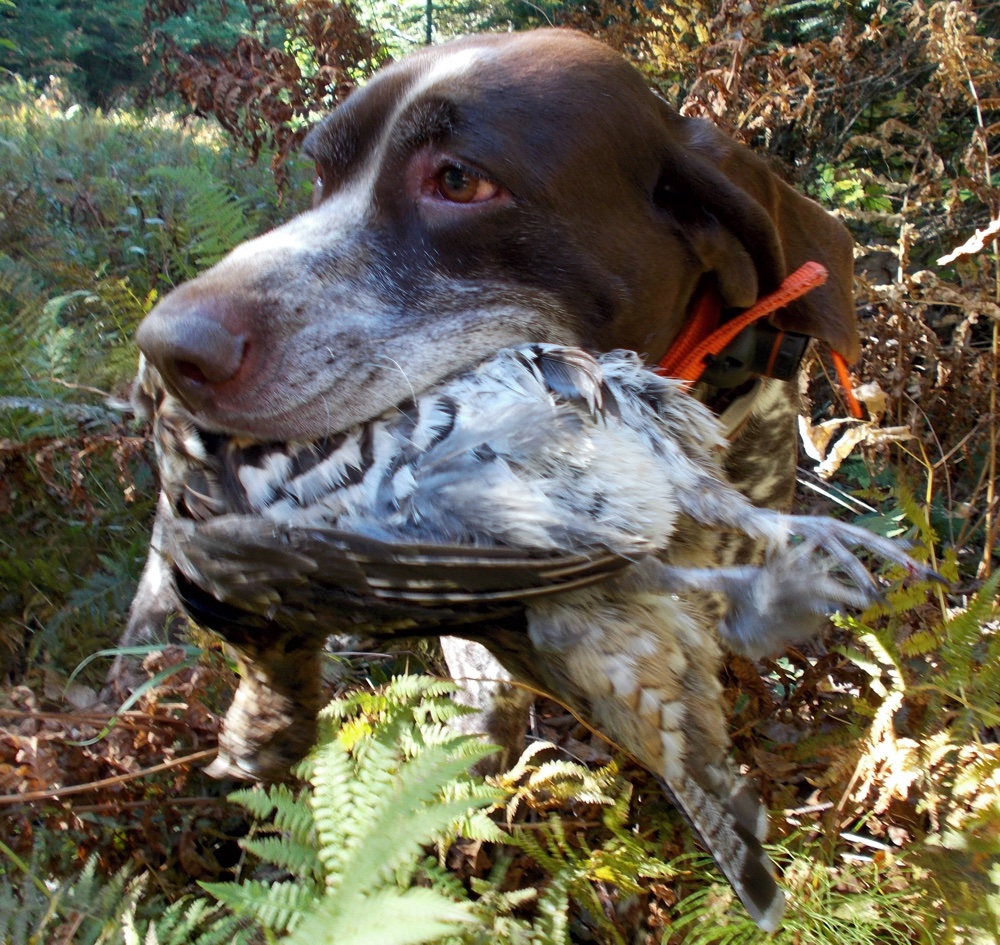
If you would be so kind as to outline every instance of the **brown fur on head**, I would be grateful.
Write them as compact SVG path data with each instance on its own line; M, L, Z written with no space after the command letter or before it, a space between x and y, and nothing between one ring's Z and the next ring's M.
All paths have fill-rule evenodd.
M681 117L650 90L642 76L615 53L578 33L543 29L534 33L471 37L417 53L381 71L313 131L305 144L318 169L316 206L279 228L239 247L218 265L166 297L140 326L139 346L207 428L265 439L317 437L363 422L503 347L533 340L575 344L594 349L630 348L657 360L676 335L702 280L714 279L728 307L746 307L806 258L823 262L831 272L829 283L779 314L778 325L821 338L850 359L857 356L858 343L850 297L851 241L840 223L778 180L761 161L702 122Z

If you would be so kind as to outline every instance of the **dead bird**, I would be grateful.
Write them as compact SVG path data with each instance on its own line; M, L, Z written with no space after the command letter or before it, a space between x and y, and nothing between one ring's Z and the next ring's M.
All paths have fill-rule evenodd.
M579 349L536 344L507 350L357 428L311 442L261 443L201 430L180 402L166 393L153 367L143 363L139 381L155 405L155 438L164 491L174 513L163 540L183 604L193 618L222 634L243 656L243 678L226 719L214 772L261 778L277 777L309 749L320 704L320 651L327 634L350 629L385 636L447 633L484 643L514 675L567 705L652 771L694 827L756 922L767 931L777 927L785 903L762 845L767 812L731 762L720 676L722 645L754 657L811 633L825 613L872 602L878 589L853 547L902 565L916 578L934 574L907 556L904 546L832 518L785 515L756 507L726 482L718 459L725 444L714 416L679 385L644 368L634 353L617 351L594 358ZM677 537L690 528L735 530L762 542L767 550L761 566L687 567ZM705 631L690 594L720 593L728 603L716 634Z

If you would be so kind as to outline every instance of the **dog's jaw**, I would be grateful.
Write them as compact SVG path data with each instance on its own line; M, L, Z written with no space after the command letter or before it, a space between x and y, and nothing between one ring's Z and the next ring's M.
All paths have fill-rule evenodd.
M138 342L170 391L195 410L203 429L267 440L318 439L372 419L393 406L414 398L445 378L479 363L498 349L545 338L571 343L577 340L557 299L540 290L513 286L507 281L436 276L412 281L379 276L390 271L391 252L363 223L357 193L342 193L279 228L242 246L198 279L170 294L141 327ZM250 338L230 376L209 381L179 369L173 351L184 347L178 333L202 322L237 339ZM333 231L335 251L316 250L316 235ZM213 300L217 321L201 315L208 299Z

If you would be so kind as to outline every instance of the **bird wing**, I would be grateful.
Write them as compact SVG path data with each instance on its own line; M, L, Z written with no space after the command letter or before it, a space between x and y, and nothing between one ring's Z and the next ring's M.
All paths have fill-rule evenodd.
M233 617L253 615L285 623L303 622L327 627L340 624L374 633L483 619L521 609L526 601L595 584L629 566L633 561L605 550L566 554L534 554L503 547L475 547L387 541L337 529L280 525L254 516L230 514L202 522L176 518L169 527L168 552L190 595L196 588L215 599ZM217 623L203 605L194 616L212 627Z

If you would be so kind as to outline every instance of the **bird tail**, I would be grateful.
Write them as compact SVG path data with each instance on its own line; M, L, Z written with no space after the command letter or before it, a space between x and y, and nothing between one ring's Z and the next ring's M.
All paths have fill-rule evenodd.
M665 784L670 796L692 826L736 893L754 922L765 932L775 932L779 926L785 909L785 896L775 880L775 867L761 845L767 831L767 815L748 782L738 779L725 799L716 791L710 791L686 774Z

